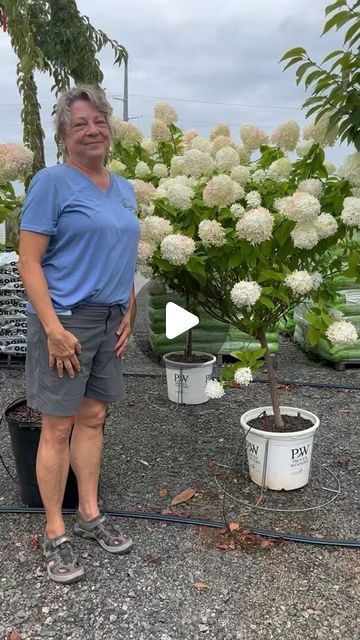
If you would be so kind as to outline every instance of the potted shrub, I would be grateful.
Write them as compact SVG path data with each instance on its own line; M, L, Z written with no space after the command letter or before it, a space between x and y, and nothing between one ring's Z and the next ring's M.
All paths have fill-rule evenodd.
M220 382L210 381L207 388L209 396L221 396L224 386L234 377L238 384L249 384L251 371L265 361L272 404L244 415L241 420L247 434L250 466L254 481L275 489L292 489L306 484L310 465L311 444L309 439L317 429L319 422L316 416L300 409L280 407L275 377L266 335L302 301L311 299L314 303L309 339L314 345L323 334L333 345L356 341L356 329L349 323L335 321L327 311L337 292L331 278L340 273L359 277L360 253L355 234L360 225L360 199L353 185L354 166L360 167L359 153L349 157L337 175L333 166L326 162L322 145L333 143L337 133L321 123L312 125L305 134L306 142L299 144L300 128L291 120L274 131L270 142L266 133L252 125L243 125L240 130L242 145L234 143L227 125L217 125L207 140L191 129L183 135L174 123L175 116L172 108L162 104L157 110L150 141L140 141L140 137L123 152L121 141L114 152L121 161L120 171L127 177L132 177L139 205L142 228L139 262L151 274L162 279L172 291L189 296L215 318L233 325L258 341L252 348L236 354L237 363L224 368ZM278 462L272 462L272 433L276 442L293 442L281 454L290 470L290 478L270 478L269 469L278 468ZM267 456L268 476L264 478L260 451ZM130 125L121 123L123 140L130 139L124 133ZM287 154L296 150L297 157L292 163ZM294 462L298 452L302 465ZM255 427L258 432L252 445L249 437L255 437Z
M179 294L186 302L185 309L196 314L198 297L203 277L201 266L197 270L197 260L194 265L190 255L193 251L192 226L189 205L191 204L189 195L184 192L177 203L167 201L166 194L161 191L184 149L183 133L175 124L177 116L174 110L168 104L160 103L156 107L151 139L144 140L141 132L131 123L114 120L116 139L108 166L111 170L132 180L137 198L142 228L142 237L139 248L138 265L140 271L145 275L156 278L166 285L167 291ZM213 366L217 358L213 354L192 350L192 329L186 333L186 342L183 351L172 351L163 355L167 374L168 396L171 401L183 404L202 404L210 399L205 392L207 381L212 378ZM162 256L160 245L167 251L168 259ZM179 238L183 245L175 246Z

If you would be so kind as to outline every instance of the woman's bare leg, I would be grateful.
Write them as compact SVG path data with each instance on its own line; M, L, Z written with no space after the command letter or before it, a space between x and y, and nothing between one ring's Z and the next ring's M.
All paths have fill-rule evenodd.
M36 462L36 472L40 493L46 513L46 533L49 539L65 534L65 526L61 510L69 468L69 438L74 420L74 416L62 417L42 414L42 427Z
M70 451L70 462L77 479L79 498L79 514L85 520L90 520L99 515L98 500L98 488L103 442L103 424L105 420L107 409L107 404L102 401L87 397L85 396L81 409L75 417L74 426L71 440Z

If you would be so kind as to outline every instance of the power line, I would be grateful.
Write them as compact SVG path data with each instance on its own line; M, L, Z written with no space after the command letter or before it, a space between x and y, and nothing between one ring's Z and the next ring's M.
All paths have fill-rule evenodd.
M155 96L142 94L130 93L129 95L133 97L139 97L153 99L160 99L172 101L178 101L194 103L205 104L210 104L226 106L233 106L245 108L256 108L263 109L263 108L300 111L301 109L298 107L283 106L279 105L249 104L236 103L213 101L208 100L192 99L175 97L159 96ZM113 95L112 98L116 99L119 97Z
M177 101L193 103L235 107L246 108L289 110L301 111L300 107L277 105L255 104L247 104L231 102L224 102L207 100L184 98L177 97L157 96L133 93L128 94L133 97L139 97L147 99L159 99L173 101ZM11 103L9 102L0 104L0 108L3 107L17 106L22 107L22 103L18 102ZM53 105L54 103L50 101L42 101L41 105L49 104ZM119 96L112 95L111 99L119 99Z

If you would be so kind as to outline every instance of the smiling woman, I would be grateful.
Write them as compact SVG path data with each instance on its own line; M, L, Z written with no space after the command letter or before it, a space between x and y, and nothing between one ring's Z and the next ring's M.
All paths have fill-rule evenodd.
M124 396L121 358L126 350L136 312L133 286L139 231L133 188L128 181L109 172L103 165L111 143L111 108L102 91L90 86L81 86L69 90L60 97L57 107L55 122L57 133L66 155L66 163L44 169L37 173L29 187L22 215L19 254L19 271L29 298L28 313L28 342L26 366L27 405L42 413L42 430L37 459L37 478L47 520L44 550L49 576L57 582L72 582L81 578L84 572L77 560L65 531L61 507L70 462L77 478L79 495L79 517L74 529L77 535L94 538L109 552L123 553L131 548L132 541L100 517L97 494L104 423L108 402L121 401Z

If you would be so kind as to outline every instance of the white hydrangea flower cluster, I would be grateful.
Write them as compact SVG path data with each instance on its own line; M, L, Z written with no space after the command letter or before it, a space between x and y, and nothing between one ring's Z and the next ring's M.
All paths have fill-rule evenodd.
M247 210L242 218L236 223L236 233L240 239L244 239L255 245L271 238L274 223L274 219L269 210L262 207Z
M341 214L341 218L346 225L351 226L360 227L360 198L356 197L348 197L344 199L343 210Z
M239 219L243 216L245 212L245 208L239 203L235 203L230 206L230 211L234 219Z
M230 174L231 179L243 186L249 181L250 177L250 170L248 167L237 164L239 165L233 167Z
M358 341L358 336L356 328L351 322L342 320L331 323L326 332L326 336L333 346L338 347L346 347L354 345Z
M292 165L290 161L286 158L280 158L271 163L267 170L267 177L274 180L280 181L286 181L290 174L292 169Z
M146 240L140 240L138 247L137 262L138 266L144 266L148 264L154 252L155 247L152 243Z
M253 281L247 281L243 280L236 283L233 287L230 293L231 300L237 307L241 309L246 308L251 308L257 302L261 295L261 286L257 282Z
M151 175L151 171L149 166L143 161L139 161L136 165L135 170L135 176L138 178L145 178Z
M133 186L136 198L138 205L149 204L156 195L156 189L150 182L146 182L142 180L138 179L130 180L130 181Z
M210 140L212 141L216 138L222 136L229 138L231 138L231 132L229 126L225 123L218 123L212 130L210 134Z
M203 192L203 200L206 206L223 208L232 204L244 195L244 191L240 185L234 181L226 174L219 174L219 175L212 177L206 186Z
M235 147L239 155L239 160L241 164L246 165L250 162L250 160L251 152L243 145L235 145Z
M242 386L248 386L253 380L253 375L251 369L248 367L239 367L235 372L234 379L236 383Z
M141 146L149 155L153 155L156 151L157 146L155 142L155 141L150 138L142 139Z
M161 242L165 237L173 233L173 229L171 223L167 220L158 216L152 216L147 216L142 222L142 237L146 240L157 244Z
M112 120L112 126L114 131L114 135L115 141L120 141L124 148L129 148L134 144L143 140L143 135L141 131L136 126L129 122L120 120L119 118L113 117Z
M163 178L168 176L168 169L166 165L162 163L156 163L153 167L153 168L152 172L154 176L159 178Z
M296 148L296 152L299 157L304 157L309 151L311 147L314 142L313 140L309 141L302 141L298 144Z
M318 235L319 240L325 239L335 234L338 228L338 224L335 218L331 214L327 213L321 213L315 221L314 225Z
M318 199L320 199L323 193L323 186L321 180L313 178L309 178L311 179L306 179L299 182L297 189L297 191L308 193Z
M343 164L339 167L337 172L340 177L347 180L352 184L356 186L360 187L360 153L359 151L349 155L345 160Z
M200 222L198 232L200 238L205 245L221 247L225 244L225 230L219 222L215 220L206 219Z
M110 161L107 165L108 170L118 175L122 176L126 170L127 169L126 165L119 160L114 159Z
M220 135L213 140L211 144L211 150L210 152L213 157L215 157L217 152L223 147L232 146L232 142L231 138L226 136Z
M279 211L286 217L291 220L298 222L310 222L315 220L320 213L320 203L318 199L308 193L296 191L293 195L278 199L276 205Z
M291 232L291 236L293 243L296 248L302 249L306 249L310 250L315 247L319 240L319 237L315 225L310 222L303 222L301 223L297 223L295 227Z
M191 145L192 141L194 138L199 136L198 130L194 129L189 129L187 130L186 130L183 136L183 143L185 147L185 148L189 148Z
M170 175L171 177L175 177L181 175L186 175L187 171L183 156L181 155L175 155L177 156L173 156L170 162Z
M318 288L321 283L317 273L315 276L306 270L297 270L289 274L285 279L285 283L291 290L295 295L300 296L306 295L308 293L312 290Z
M205 393L209 398L214 399L218 399L224 396L225 392L223 386L219 381L215 380L209 380L206 385L205 389Z
M172 106L165 102L157 102L154 107L154 118L163 121L167 125L177 122L178 116Z
M6 182L21 179L31 171L33 159L33 152L22 144L14 143L5 143L0 145L0 182Z
M191 149L195 149L200 151L204 153L210 154L212 147L211 142L206 138L198 135L191 140Z
M252 174L252 180L259 182L263 182L267 177L267 172L263 169L256 169Z
M167 260L170 264L179 266L181 265L185 265L189 258L195 251L195 243L192 238L179 234L170 234L163 239L160 246L162 257Z
M211 174L214 168L214 163L212 157L208 154L203 152L196 149L190 149L184 153L183 158L187 174L195 177L199 177L203 175L207 175Z
M321 147L333 146L338 136L338 127L336 126L329 129L329 115L324 115L316 124L314 120L305 128L303 132L303 136L304 140L318 143Z
M149 203L151 204L142 203L139 210L141 218L144 218L150 216L154 214L155 206L153 202Z
M159 119L154 119L152 123L151 130L151 137L154 142L158 143L163 142L167 142L171 140L171 133L168 127L165 122Z
M269 137L265 132L254 125L250 124L245 124L240 127L240 136L243 142L245 148L250 152L252 152L258 149L263 145L267 145L269 142Z
M175 207L183 211L190 210L192 203L191 201L194 194L192 187L186 176L178 176L174 178L167 179L161 186L170 203Z
M261 206L261 195L258 191L254 190L248 192L245 197L247 207L250 208L256 208Z
M215 156L215 165L218 170L223 171L230 171L239 164L239 156L235 149L229 146L225 146L218 151Z
M300 134L300 128L298 124L294 121L290 120L277 127L272 134L271 138L271 142L275 145L286 151L294 151L298 143Z
M292 239L295 247L302 249L312 249L321 240L329 237L336 233L338 226L336 219L330 213L322 213L315 219L313 221L297 223L291 234Z

